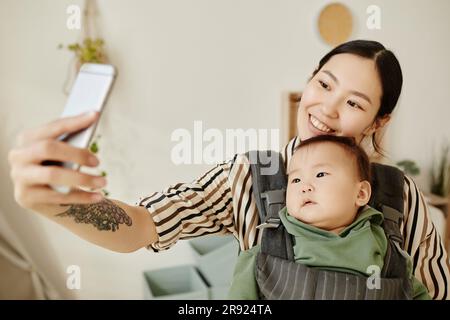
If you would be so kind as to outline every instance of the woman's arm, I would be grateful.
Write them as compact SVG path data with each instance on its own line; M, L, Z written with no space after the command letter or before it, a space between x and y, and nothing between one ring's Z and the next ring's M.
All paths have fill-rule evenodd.
M404 236L405 244L405 250L409 253L413 260L413 274L418 279L426 286L432 299L450 299L450 275L448 257L441 238L436 229L428 213L428 206L424 199L423 195L418 189L413 180L405 175L404 195L405 201L404 218L402 231Z
M36 208L37 211L84 239L105 248L119 252L132 252L143 247L152 248L155 252L167 249L174 245L179 239L185 239L208 234L222 234L229 233L234 231L232 196L229 187L228 176L230 163L223 163L215 167L191 183L181 183L173 185L162 192L156 192L151 196L141 200L138 206L131 206L117 200L105 199L97 203L64 205Z
M53 207L44 208L40 208L40 213L49 219L61 225L73 233L90 242L113 251L125 253L135 251L157 241L157 235L153 221L148 213L143 207L131 206L117 200L107 199L103 199L102 201L90 204L81 204L61 205L57 208Z
M172 246L180 239L185 239L208 234L224 234L234 232L233 211L232 197L229 186L228 177L230 163L223 163L215 167L191 183L179 183L140 201L139 205L132 206L117 200L103 198L100 202L84 204L80 203L63 205L37 205L32 209L64 227L73 233L90 242L113 251L122 252L132 252L144 247L151 248L155 251L165 250Z

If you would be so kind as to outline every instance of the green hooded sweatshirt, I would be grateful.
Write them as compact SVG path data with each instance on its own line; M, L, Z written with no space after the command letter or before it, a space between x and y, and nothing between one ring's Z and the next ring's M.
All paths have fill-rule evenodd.
M350 273L360 275L371 276L368 267L375 265L382 269L387 248L387 240L381 224L383 220L383 214L368 206L358 214L354 222L337 234L306 224L289 215L285 207L279 213L281 221L288 233L292 235L294 240L294 261L309 266L323 269ZM258 288L255 276L256 258L260 248L260 244L250 249L240 253L234 271L233 279L228 297L232 299L258 299ZM408 269L413 285L414 299L430 299L426 287L412 276L412 264L409 260Z

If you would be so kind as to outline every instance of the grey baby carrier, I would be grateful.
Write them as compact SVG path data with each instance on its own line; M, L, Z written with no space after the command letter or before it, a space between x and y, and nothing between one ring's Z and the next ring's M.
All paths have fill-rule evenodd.
M280 220L278 213L285 205L285 191L287 182L283 160L280 153L263 151L251 151L246 154L250 161L252 180L252 186L260 219L262 232L261 250L258 254L255 273L261 299L353 300L396 299L412 299L412 287L407 275L407 268L406 259L402 254L403 238L400 232L400 227L403 216L403 193L404 177L401 171L393 167L380 164L372 163L372 195L369 205L383 213L384 219L382 226L388 240L388 245L383 268L380 275L378 290L367 285L368 277L343 272L323 270L294 262L293 243L292 236L287 232ZM273 161L278 161L278 171L274 174L266 174ZM268 156L272 161L260 161L263 157L267 160Z

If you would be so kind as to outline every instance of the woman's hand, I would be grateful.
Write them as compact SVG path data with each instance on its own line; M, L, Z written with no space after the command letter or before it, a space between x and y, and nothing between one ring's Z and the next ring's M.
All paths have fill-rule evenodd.
M14 184L14 193L15 199L22 207L37 211L41 211L49 206L59 206L63 204L84 204L98 202L104 197L99 193L87 192L76 188L82 186L97 189L103 187L106 183L106 178L87 174L58 166L48 166L42 165L43 160L59 161L64 162L69 161L84 166L96 167L99 163L97 157L88 150L74 147L57 139L61 134L75 132L88 127L98 119L98 113L92 113L72 117L62 118L35 129L23 132L19 135L16 148L11 150L8 157L11 168L10 175ZM49 185L57 185L68 186L72 188L68 194L62 194L52 189Z

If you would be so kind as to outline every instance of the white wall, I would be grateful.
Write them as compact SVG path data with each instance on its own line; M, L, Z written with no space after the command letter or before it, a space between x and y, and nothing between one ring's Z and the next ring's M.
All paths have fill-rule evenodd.
M97 2L101 14L97 19L99 35L105 39L110 60L118 67L119 75L106 111L99 127L102 166L109 174L109 189L112 197L133 204L140 198L173 182L191 180L209 167L205 165L176 166L170 162L170 135L175 128L192 129L194 120L202 120L205 128L278 128L280 124L280 100L282 91L301 89L320 59L330 48L320 40L315 29L318 12L327 1L196 0L184 1L105 0ZM6 158L7 150L13 146L16 134L25 128L37 126L59 116L66 98L61 89L65 80L71 57L70 53L55 49L59 43L69 44L79 39L80 33L66 29L66 9L69 4L82 4L82 1L32 0L0 0L0 77L1 179L3 183L0 203L39 265L53 281L64 297L85 298L142 298L141 270L189 262L193 260L185 243L180 243L172 250L157 255L143 250L128 255L112 253L81 240L58 226L20 208L14 202ZM442 137L450 137L450 110L447 106L450 100L450 41L448 37L450 2L445 0L425 1L376 1L382 11L382 30L368 30L365 26L367 6L373 4L371 0L357 1L341 1L349 5L355 18L354 38L369 38L380 41L396 52L404 71L404 88L399 107L389 132L389 148L393 161L410 157L427 169L431 163L431 145ZM71 263L82 267L82 290L73 293L65 288L65 270Z

